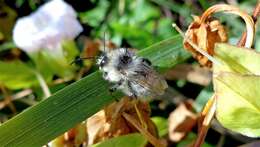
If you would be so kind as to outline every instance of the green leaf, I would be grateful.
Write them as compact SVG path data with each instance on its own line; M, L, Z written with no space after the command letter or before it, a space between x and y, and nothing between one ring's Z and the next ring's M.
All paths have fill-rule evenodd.
M109 84L101 78L101 73L96 72L64 88L45 100L34 106L33 106L0 126L0 144L3 146L17 146L21 147L36 146L41 146L45 144L74 126L78 123L93 115L105 106L112 102L116 98L118 98L123 95L116 94L112 97L108 90ZM181 38L179 35L170 39L147 48L139 52L139 55L146 57L154 63L153 65L161 67L172 67L168 64L172 62L172 66L184 60L187 56L181 46ZM170 59L174 61L165 61ZM169 58L171 57L177 57L175 58ZM164 62L167 65L163 65ZM183 60L176 60L181 59Z
M159 18L160 16L160 9L159 11L158 7L153 6L152 4L145 0L140 0L138 1L134 4L133 5L130 9L130 10L128 11L133 12L133 17L129 17L129 19L134 18L135 23L144 23L150 20L155 18ZM132 2L133 1L129 1L131 5Z
M67 40L63 42L62 45L64 57L65 57L68 63L73 61L75 58L76 57L79 55L79 50L76 45L76 43L72 40Z
M58 53L51 52L47 50L42 50L39 52L35 52L37 53L30 54L30 56L33 60L36 66L36 69L44 76L45 80L49 82L55 74L63 78L71 79L73 77L75 69L75 67L69 64L72 60L68 62L66 58L62 53L65 53L61 51ZM60 49L56 49L58 50ZM58 52L60 51L56 51Z
M56 93L47 99L32 107L23 112L2 125L0 128L0 136L5 136L0 138L0 144L4 146L17 146L21 147L32 146L41 146L45 144L52 139L56 137L70 128L71 128L86 118L91 116L99 110L106 104L108 104L114 100L110 95L108 91L108 85L106 81L101 80L101 73L95 72L85 78L66 87L60 91Z
M195 133L191 132L185 137L185 139L181 141L177 144L177 147L188 147L192 145L197 137L197 135ZM211 145L206 142L205 141L202 145L202 147L213 147L213 145Z
M155 44L147 48L140 51L139 52L138 54L141 56L145 57L152 61L153 65L156 66L159 71L163 71L169 69L178 64L184 61L190 57L191 55L187 52L184 50L180 50L182 47L182 38L178 35L177 35L173 37ZM157 52L156 54L154 53Z
M220 122L224 127L251 137L259 137L260 135L260 92L258 86L260 83L260 54L254 51L249 49L241 48L225 44L218 44L215 49L215 57L222 62L222 65L214 65L214 87L217 97L217 117Z
M121 136L104 141L93 145L90 147L144 147L147 142L147 141L141 134L135 133L133 134L132 134Z
M215 90L217 94L218 99L217 100L217 117L221 124L226 127L234 131L239 132L245 135L252 137L259 137L260 135L260 91L258 85L260 85L260 76L251 76L245 75L245 76L237 74L229 73L224 73L217 76L215 80L216 89Z
M141 29L143 28L143 26L139 26L132 24L123 23L116 21L111 23L111 28L121 36L126 39L131 46L135 48L142 48L148 45L152 45L151 44L156 41L155 40L152 36L151 38L152 33L145 29Z
M215 48L215 53L214 57L223 62L221 63L224 65L218 66L214 66L214 71L216 72L221 71L221 72L225 71L228 72L232 72L244 74L251 74L260 75L260 53L253 51L255 50L245 48L241 48L234 46L226 44L217 44Z
M160 137L162 137L168 133L168 120L166 118L160 117L153 117L151 118L152 120L155 124L158 130L158 133Z
M14 48L17 46L13 42L6 42L0 45L0 53L1 51L6 51L6 50L9 50L9 49ZM1 38L1 36L0 37ZM1 35L1 34L0 34Z
M11 89L15 89L28 88L34 85L37 85L38 83L37 79L33 70L25 64L23 62L16 60L18 61L6 62L0 61L0 83L4 84L7 87Z

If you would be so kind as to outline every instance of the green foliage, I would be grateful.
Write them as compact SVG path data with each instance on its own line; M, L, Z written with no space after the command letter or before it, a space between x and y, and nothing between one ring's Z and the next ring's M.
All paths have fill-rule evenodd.
M73 77L75 69L75 67L69 64L70 62L74 60L75 57L79 54L74 44L70 42L67 42L63 44L63 48L61 49L57 49L56 51L42 50L39 52L37 52L30 54L31 59L34 61L35 67L45 78L48 81L50 81L54 75L58 75L60 77L70 79Z
M51 81L53 76L56 75L68 79L72 78L74 74L75 67L68 64L69 62L73 61L75 57L79 54L78 50L74 42L72 41L67 41L63 43L63 50L61 54L65 54L63 55L59 55L58 53L42 50L39 52L30 54L31 59L35 62L33 66L23 62L19 60L15 61L7 62L0 61L0 83L11 89L15 89L28 88L30 87L39 85L39 84L35 75L36 71L43 75L46 81L50 82ZM5 44L7 45L3 48L7 47L11 45L11 46L14 44Z
M0 83L3 84L9 88L12 89L28 88L38 84L38 82L34 71L28 66L22 62L18 60L17 61L5 62L0 61Z
M144 147L147 142L147 140L140 134L134 133L136 134L132 134L121 136L106 140L107 141L100 142L91 146L92 147Z
M35 71L41 74L49 85L52 92L63 89L51 97L35 106L26 110L0 127L0 146L41 146L96 112L100 109L114 100L108 92L109 83L103 81L99 72L95 72L69 86L66 86L79 76L84 69L74 65L69 65L86 45L85 38L92 40L103 37L103 33L106 32L106 40L112 41L119 47L131 47L139 50L138 54L150 59L157 70L162 73L189 58L190 54L182 49L182 40L180 36L171 37L177 34L170 24L175 21L184 31L192 20L191 14L199 15L210 6L220 2L215 0L210 1L202 0L197 1L139 0L114 0L68 1L78 12L79 19L84 26L84 37L70 41L63 42L61 55L43 51L28 58L24 55L13 51L17 51L16 47L12 41L12 31L17 15L20 17L34 11L47 0L20 0L8 1L4 0L0 2L0 57L5 57L0 62L0 84L6 87L10 95L14 95L24 88L31 88L34 93L18 101L31 105L36 103L44 95L39 87L39 83L35 75ZM214 66L214 72L217 76L214 81L214 87L218 95L217 117L225 127L248 136L259 136L259 104L259 93L257 89L259 83L260 67L259 54L248 50L226 45L218 45L216 52L216 58L224 63L221 67ZM236 44L245 28L244 24L241 20L233 15L224 15L220 13L215 15L224 24L228 31L229 43ZM147 141L139 134L131 134L99 143L93 146L139 146L143 146ZM195 100L194 108L199 113L213 93L212 86L203 88ZM196 97L198 91L192 89L198 88L183 79L169 82L169 86L176 85L183 95L187 94ZM160 136L164 136L167 132L167 119L162 117L152 118L156 125ZM250 13L258 0L242 0L236 3L242 9ZM197 136L190 132L184 141L179 142L177 146L187 146L193 142ZM0 111L0 122L7 120L9 116L8 107ZM255 39L255 49L260 52L260 31L258 28ZM26 107L16 102L14 104L19 114ZM0 93L0 110L5 102L3 100L4 96ZM88 71L90 73L96 70L95 66ZM206 143L202 146L213 146ZM189 59L188 64L195 61ZM56 81L64 81L58 85ZM116 93L115 98L122 95ZM78 45L81 40L83 45ZM164 113L169 113L168 108ZM36 99L27 98L32 96ZM76 74L76 70L81 71ZM80 46L79 50L76 45Z
M165 136L168 132L168 120L162 117L153 117L151 118L153 122L154 122L158 130L159 137L161 137Z
M184 140L180 141L177 145L177 147L187 147L191 145L192 145L192 144L197 137L198 136L194 133L190 132L185 138ZM202 144L202 147L213 147L213 145L211 145L205 142L205 143Z
M213 93L213 90L212 85L211 85L207 87L202 90L197 97L193 105L194 108L197 113L198 111L198 113L202 111L208 100L212 97Z
M98 27L98 26L102 21L102 19L103 21L106 14L106 12L109 6L109 2L106 0L101 0L103 1L99 1L98 5L94 8L90 10L79 14L79 16L81 20L83 23L87 23L89 25L93 27Z
M256 85L260 85L260 54L252 50L241 48L236 47L225 44L218 44L215 49L216 54L215 57L220 60L221 60L223 64L219 66L214 66L214 72L216 76L214 80L215 91L217 95L217 117L223 126L237 132L239 132L247 136L254 137L260 137L260 127L259 123L260 119L260 105L259 101L260 95L259 89Z
M34 106L33 106L0 126L0 144L4 146L40 146L45 144L70 128L89 117L106 105L113 101L114 99L120 97L117 94L112 97L108 90L108 83L102 79L101 74L102 73L96 72L68 86L56 93L47 99ZM181 43L181 38L179 35L172 38L170 42L164 41L153 46L147 48L138 53L140 54L138 55L146 57L151 60L154 66L165 67L162 63L168 64L168 62L172 63L174 65L184 60L178 60L187 57L186 54L179 52L185 52L179 44ZM165 56L166 53L173 57L185 55L184 57L172 58ZM170 59L173 61L166 61Z
M105 31L109 36L113 42L115 42L120 46L124 38L130 46L138 49L146 47L159 41L163 40L177 34L171 26L172 20L168 18L162 17L161 18L160 9L156 7L149 2L144 0L135 1L127 0L118 2L117 4L115 1L99 1L98 5L94 8L88 11L82 13L81 12L79 16L82 22L86 24L95 28L91 31L93 36L102 36Z

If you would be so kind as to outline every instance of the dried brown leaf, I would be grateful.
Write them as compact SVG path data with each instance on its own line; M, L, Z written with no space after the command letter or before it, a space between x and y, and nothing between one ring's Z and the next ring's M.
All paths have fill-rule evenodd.
M187 31L186 30L185 38L188 38L183 41L184 47L184 48L191 52L194 58L197 59L200 64L204 66L211 67L212 65L211 61L208 60L209 57L207 57L201 54L201 50L200 52L195 46L205 51L210 55L214 55L214 49L215 43L220 43L227 42L228 38L227 33L224 27L218 20L214 19L210 16L214 14L214 13L224 11L224 12L233 14L238 15L245 21L247 30L247 37L245 43L245 47L249 48L252 46L254 39L255 31L254 22L252 18L247 13L242 11L238 8L234 6L223 4L216 4L218 5L214 5L206 10L200 17L198 16L193 16L194 20L190 25Z
M196 16L195 16L193 21L186 32L185 36L192 40L191 41L204 50L209 54L212 55L214 54L214 47L215 43L220 42L227 42L228 39L226 31L219 21L211 18L207 19L205 22L201 22L201 21L200 17ZM197 59L200 64L204 66L211 67L212 63L206 57L201 54L195 49L186 41L184 41L184 48L191 52L194 58Z
M143 127L147 129L153 136L158 137L157 131L155 126L153 122L151 121L150 116L150 110L149 105L147 102L143 102L138 100L134 100L130 98L126 97L123 97L119 102L115 102L111 104L98 113L100 115L94 115L93 117L89 118L87 122L88 126L89 139L89 145L95 143L111 138L115 137L136 132L139 132L137 128L131 124L123 117L123 113L125 113L131 115L134 119L139 121L139 123L143 125ZM138 109L139 114L140 112L141 118L139 117L135 108L135 105ZM97 125L90 125L92 124L96 123L95 124Z
M183 103L181 103L170 115L168 119L169 123L169 128L168 133L169 131L169 137L171 141L176 142L180 141L181 140L185 137L187 133L191 131L191 129L195 126L197 119L197 115L191 111L191 107L187 104Z
M88 137L87 130L85 122L83 122L77 125L73 128L68 131L51 142L51 147L62 147L60 146L67 147L71 147L86 146L88 141Z

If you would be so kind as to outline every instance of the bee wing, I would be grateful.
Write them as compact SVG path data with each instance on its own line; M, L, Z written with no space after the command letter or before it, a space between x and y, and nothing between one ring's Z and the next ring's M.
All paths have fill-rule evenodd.
M150 66L143 64L141 67L136 69L135 72L140 73L138 74L133 74L130 76L128 76L128 77L130 81L134 81L137 85L138 84L146 89L150 92L155 95L162 95L168 87L168 86L165 80Z

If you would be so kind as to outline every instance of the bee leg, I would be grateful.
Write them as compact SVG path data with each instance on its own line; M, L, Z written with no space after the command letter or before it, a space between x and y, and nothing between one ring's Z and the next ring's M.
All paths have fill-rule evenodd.
M113 95L113 93L122 85L122 81L120 81L111 87L109 89L110 94L111 94L118 103L119 99L115 98Z
M110 95L114 98L116 102L120 102L118 101L120 100L115 97L114 97L113 93L117 90L114 86L109 88Z
M142 58L142 62L145 63L150 66L151 65L152 65L151 61L145 58Z
M108 79L107 78L108 73L107 72L103 72L103 75L102 75L104 79Z
M135 99L137 99L137 93L134 91L130 82L127 82L127 84L128 88L131 93L131 96L129 96Z

